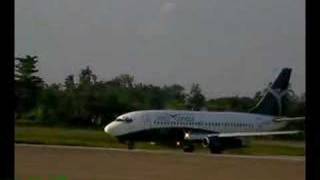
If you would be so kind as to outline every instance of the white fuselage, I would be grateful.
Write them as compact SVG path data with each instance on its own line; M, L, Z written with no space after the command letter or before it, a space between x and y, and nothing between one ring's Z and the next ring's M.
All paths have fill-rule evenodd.
M248 113L232 112L215 112L193 111L158 110L149 110L147 111L136 111L121 115L114 121L109 124L105 127L105 132L109 133L114 136L120 136L141 131L145 131L155 129L166 129L170 128L193 129L217 133L244 132L249 132L270 131L278 129L285 126L287 124L272 121L276 117L265 115ZM118 121L120 119L127 119L128 117L132 122Z

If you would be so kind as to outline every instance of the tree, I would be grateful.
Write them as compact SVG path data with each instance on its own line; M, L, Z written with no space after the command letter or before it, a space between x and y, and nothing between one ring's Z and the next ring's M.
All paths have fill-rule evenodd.
M127 88L131 88L133 87L134 77L134 76L127 74L120 74L120 75L116 77L110 81L109 82L111 85L123 87Z
M184 100L186 96L184 92L184 87L180 86L182 85L176 84L174 84L170 86L164 86L163 90L167 96L168 100Z
M168 109L180 110L184 110L186 109L186 105L184 101L176 100L168 100L165 105L165 108Z
M44 84L43 80L38 76L35 74L39 71L38 70L36 66L38 61L38 57L36 56L31 56L27 55L26 57L19 57L15 58L16 62L15 69L15 88L16 102L17 106L16 109L17 113L27 112L36 106L38 97L42 88L43 88Z
M97 77L92 71L89 67L88 65L85 69L82 69L79 75L79 85L83 87L84 86L86 87L96 83Z
M201 91L199 84L193 84L191 88L190 93L187 99L187 106L193 110L199 111L200 110L204 107L205 103L205 98Z
M33 84L34 85L41 85L43 81L42 80L42 79L34 74L38 72L38 70L36 67L38 57L36 56L31 56L27 55L25 58L19 57L15 58L17 62L16 66L15 67L15 80L21 82L28 82Z
M68 106L61 104L61 100L62 101L66 100L66 98L62 96L62 93L60 89L60 85L58 84L52 84L42 90L38 100L38 105L36 109L36 113L35 115L37 120L41 121L45 123L56 123L60 120L67 120L67 117L59 117L59 112L62 108L65 112L66 111L70 110L71 106L69 104Z
M214 111L231 111L246 112L255 105L255 100L248 97L242 97L234 96L232 97L225 97L214 99L210 99L207 103L208 109Z
M66 79L65 80L64 85L67 90L71 90L75 89L76 86L74 80L74 75L68 75Z

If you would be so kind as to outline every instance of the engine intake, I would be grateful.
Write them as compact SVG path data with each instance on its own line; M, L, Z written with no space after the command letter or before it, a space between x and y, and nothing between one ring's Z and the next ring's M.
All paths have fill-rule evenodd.
M204 147L208 147L210 143L210 141L208 137L205 137L202 141L203 148Z
M221 152L222 148L221 139L218 137L213 136L211 137L207 137L203 139L202 144L204 147L208 147L212 153L217 153Z

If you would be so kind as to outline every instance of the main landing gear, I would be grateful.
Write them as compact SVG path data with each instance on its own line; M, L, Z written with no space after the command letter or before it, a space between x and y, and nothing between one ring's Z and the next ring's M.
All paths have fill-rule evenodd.
M133 141L127 141L128 149L130 150L134 149L135 146L133 145L135 145Z
M187 143L183 145L183 151L186 152L191 152L189 153L194 152L195 149L193 144L189 143Z
M222 154L223 149L220 147L209 147L210 153L215 154Z

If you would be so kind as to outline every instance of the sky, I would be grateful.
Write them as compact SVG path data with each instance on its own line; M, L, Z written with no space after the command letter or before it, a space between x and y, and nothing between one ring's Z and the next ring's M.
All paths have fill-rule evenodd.
M188 91L193 83L199 83L204 94L210 98L226 96L254 96L255 92L263 89L276 77L283 67L289 67L293 69L291 80L293 90L299 95L305 91L305 2L300 0L130 0L15 0L15 56L35 55L39 56L39 75L46 81L50 83L62 83L68 74L78 74L86 65L90 67L100 80L109 80L120 74L128 73L134 76L136 82L149 83L156 85L163 85L182 84Z

